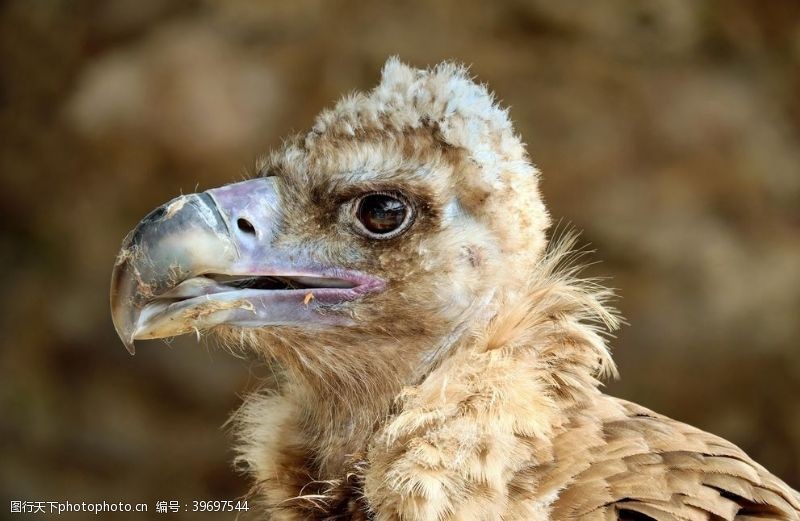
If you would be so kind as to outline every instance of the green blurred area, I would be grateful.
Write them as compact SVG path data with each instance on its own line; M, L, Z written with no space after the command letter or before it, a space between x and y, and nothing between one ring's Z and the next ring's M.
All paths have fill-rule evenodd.
M265 370L190 339L143 344L132 359L114 335L106 302L110 270L122 237L150 209L174 196L240 179L259 154L280 143L281 137L309 126L314 115L345 92L374 86L382 64L392 53L419 67L452 58L467 63L507 106L544 177L543 190L554 217L581 230L593 249L591 274L609 276L622 297L618 304L629 323L613 342L623 378L607 390L731 439L794 487L800 487L800 97L800 4L795 0L648 0L463 2L455 0L430 2L123 0L72 1L20 0L0 3L0 284L0 498L7 513L8 499L154 502L158 500L233 499L247 493L249 483L232 469L232 438L222 426L245 392L258 386ZM232 514L200 514L200 518L232 519ZM185 513L166 516L172 519L196 519Z

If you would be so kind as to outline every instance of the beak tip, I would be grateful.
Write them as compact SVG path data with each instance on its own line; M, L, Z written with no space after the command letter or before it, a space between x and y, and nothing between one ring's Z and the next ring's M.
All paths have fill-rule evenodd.
M115 306L112 303L112 316L115 330L119 338L127 350L131 355L135 355L134 336L133 328L129 325L129 321L125 320L117 315Z

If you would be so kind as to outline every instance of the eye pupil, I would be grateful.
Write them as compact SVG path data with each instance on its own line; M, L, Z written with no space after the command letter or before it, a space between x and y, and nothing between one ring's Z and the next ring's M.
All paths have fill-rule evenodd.
M406 204L401 200L388 194L372 194L361 199L359 203L357 215L359 220L367 231L380 235L391 233L396 230L405 223L408 210Z

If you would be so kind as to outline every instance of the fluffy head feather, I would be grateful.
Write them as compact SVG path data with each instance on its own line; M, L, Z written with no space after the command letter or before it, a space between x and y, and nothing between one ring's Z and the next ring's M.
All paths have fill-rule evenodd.
M353 154L347 174L381 177L392 174L393 168L400 167L398 175L424 178L446 192L450 203L445 218L454 220L465 213L480 220L499 238L503 256L517 257L529 268L544 249L546 231L550 221L538 188L538 172L531 162L524 145L514 129L506 109L500 107L485 86L474 82L465 67L447 61L429 70L414 69L391 57L384 66L380 82L371 92L351 94L318 116L310 132L272 158L279 162L284 158L294 161L321 161L326 169L343 170L343 153ZM437 171L435 163L408 171L402 167L407 160L403 155L430 157L437 150L445 156L440 159L450 163L444 171ZM384 156L379 150L370 151L370 145L387 146L393 152Z

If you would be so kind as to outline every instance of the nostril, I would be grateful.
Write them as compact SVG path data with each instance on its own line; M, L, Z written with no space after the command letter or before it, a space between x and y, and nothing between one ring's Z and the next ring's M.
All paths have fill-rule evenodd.
M237 221L237 226L239 230L246 234L256 235L256 231L254 227L248 220L240 217Z

